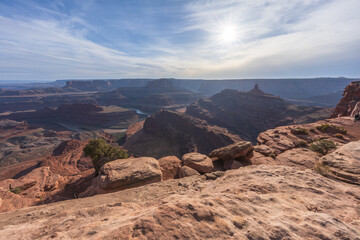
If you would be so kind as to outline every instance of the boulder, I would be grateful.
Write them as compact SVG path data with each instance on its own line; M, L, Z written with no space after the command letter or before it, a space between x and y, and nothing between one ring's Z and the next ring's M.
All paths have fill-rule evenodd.
M100 174L98 178L99 188L107 190L120 190L140 186L151 183L158 182L162 181L162 174L159 163L155 158L147 157L142 157L140 158L124 159L120 159L110 162L106 163L100 170Z
M179 173L179 177L182 178L196 175L200 175L199 172L198 172L195 170L189 167L185 166L184 166L180 168Z
M269 156L275 152L268 146L263 144L264 145L258 145L254 146L254 151L258 152L265 156Z
M178 174L181 167L181 160L175 156L169 156L161 158L158 161L160 165L161 170L163 175L163 180L174 179L178 178L179 176Z
M214 166L212 160L208 157L205 155L198 153L194 153L188 153L184 155L183 155L182 159L184 166L187 166L194 169L198 171L198 172L205 173L211 172Z
M355 142L351 142L342 146L332 153L324 156L319 160L324 166L325 171L326 175L348 183L356 184L360 185L360 140Z
M233 144L217 149L213 150L209 155L209 157L214 158L218 158L224 160L238 159L242 158L247 160L251 158L253 155L253 149L254 149L251 143L247 141L240 141Z
M224 167L223 165L224 170L239 169L239 168L244 166L247 164L244 164L238 161L232 159L230 160L224 160Z

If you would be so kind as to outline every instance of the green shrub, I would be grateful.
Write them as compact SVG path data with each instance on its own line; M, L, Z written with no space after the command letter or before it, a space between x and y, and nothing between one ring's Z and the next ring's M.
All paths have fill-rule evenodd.
M19 194L23 191L22 190L20 187L16 187L14 188L10 188L9 191L15 194Z
M313 170L320 174L324 176L325 176L330 172L330 168L328 166L324 165L325 164L321 161L315 163L313 168L315 169Z
M291 133L292 133L296 135L308 135L309 133L310 132L306 129L302 128L293 128L295 129L291 129Z
M330 124L326 124L328 123L324 124L323 124L316 127L319 131L326 133L338 133L345 134L348 132L342 127Z
M121 159L128 158L128 156L127 151L111 145L106 143L107 142L103 139L100 138L96 139L91 139L89 143L85 146L84 150L85 156L90 157L92 160L93 165L97 173L98 173L101 167L106 163L117 159Z
M269 154L269 158L270 157L274 159L276 159L277 155L277 154L273 152Z
M316 141L314 141L311 145L310 143L309 149L315 152L317 152L321 154L321 155L325 155L326 154L330 151L337 148L334 142L330 140L321 139Z
M300 141L295 141L294 143L295 147L304 147L304 148L308 147L308 146L307 142L303 140L298 140Z
M335 137L340 139L344 139L344 137L341 133L337 133L333 135L335 136Z

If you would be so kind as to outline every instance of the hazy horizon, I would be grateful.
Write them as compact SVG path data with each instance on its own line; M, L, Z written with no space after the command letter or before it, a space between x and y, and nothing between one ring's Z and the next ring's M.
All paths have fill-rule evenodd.
M38 0L5 0L0 3L0 80L9 81L47 82L56 80L79 79L164 78L215 80L216 79L300 78L341 77L356 78L360 76L360 16L358 12L360 1L354 0L296 0L292 1L278 0L236 1L232 0L216 1L204 0L188 1L114 1L81 1L59 0L46 2Z

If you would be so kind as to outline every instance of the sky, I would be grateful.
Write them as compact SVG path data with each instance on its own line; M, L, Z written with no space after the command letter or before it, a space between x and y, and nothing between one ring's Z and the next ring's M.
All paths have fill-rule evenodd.
M32 0L0 0L0 80L34 80L124 78L193 78L216 79L262 78L314 77L360 77L360 0L193 0Z

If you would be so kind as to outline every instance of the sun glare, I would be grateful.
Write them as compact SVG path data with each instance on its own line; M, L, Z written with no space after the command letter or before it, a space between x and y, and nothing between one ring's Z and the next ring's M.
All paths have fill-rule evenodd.
M236 28L234 25L227 25L229 26L225 26L221 31L219 38L220 42L224 44L230 44L236 41L237 41L238 36Z

